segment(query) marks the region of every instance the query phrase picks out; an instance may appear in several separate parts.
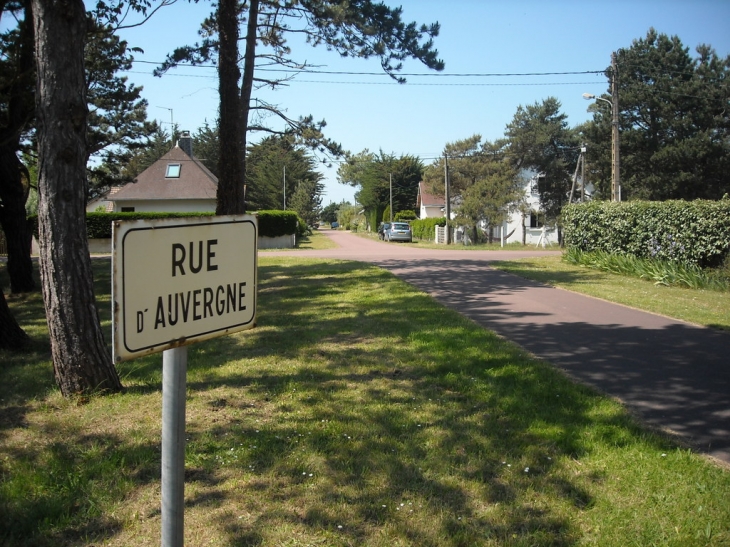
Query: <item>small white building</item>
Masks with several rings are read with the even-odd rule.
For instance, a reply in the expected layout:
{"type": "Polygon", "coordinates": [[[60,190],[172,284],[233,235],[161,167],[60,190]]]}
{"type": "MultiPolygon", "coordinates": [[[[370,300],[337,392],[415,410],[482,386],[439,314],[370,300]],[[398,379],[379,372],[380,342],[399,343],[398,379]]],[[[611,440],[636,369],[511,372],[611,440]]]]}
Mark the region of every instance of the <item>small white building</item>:
{"type": "Polygon", "coordinates": [[[418,186],[418,192],[416,205],[418,212],[419,219],[432,218],[440,218],[445,216],[445,200],[444,196],[433,195],[428,190],[425,183],[421,181],[418,186]]]}

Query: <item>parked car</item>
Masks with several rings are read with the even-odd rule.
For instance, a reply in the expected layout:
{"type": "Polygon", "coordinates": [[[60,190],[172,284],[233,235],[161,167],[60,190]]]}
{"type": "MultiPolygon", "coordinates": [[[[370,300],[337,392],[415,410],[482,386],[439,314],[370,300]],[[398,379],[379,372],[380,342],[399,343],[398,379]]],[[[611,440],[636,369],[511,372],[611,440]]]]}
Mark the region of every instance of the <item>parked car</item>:
{"type": "Polygon", "coordinates": [[[404,222],[393,222],[390,226],[384,233],[385,239],[387,241],[401,241],[412,242],[412,232],[409,224],[404,222]]]}
{"type": "Polygon", "coordinates": [[[338,229],[339,227],[339,223],[337,222],[332,222],[331,225],[331,229],[338,229]]]}
{"type": "Polygon", "coordinates": [[[380,240],[383,240],[384,238],[385,231],[389,229],[391,224],[389,223],[380,223],[377,230],[378,236],[380,240]]]}

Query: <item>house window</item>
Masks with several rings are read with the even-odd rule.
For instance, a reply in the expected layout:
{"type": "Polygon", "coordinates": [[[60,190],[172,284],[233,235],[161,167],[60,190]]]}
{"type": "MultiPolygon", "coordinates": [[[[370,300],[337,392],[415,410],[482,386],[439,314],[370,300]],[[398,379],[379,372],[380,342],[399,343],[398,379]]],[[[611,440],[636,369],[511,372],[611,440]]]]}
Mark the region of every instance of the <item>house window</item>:
{"type": "Polygon", "coordinates": [[[530,228],[539,228],[543,227],[544,223],[544,214],[533,211],[530,214],[530,228]]]}
{"type": "Polygon", "coordinates": [[[135,207],[122,207],[121,210],[121,212],[135,212],[135,207]]]}
{"type": "Polygon", "coordinates": [[[167,165],[166,173],[165,178],[180,178],[181,164],[177,163],[171,163],[167,165]]]}

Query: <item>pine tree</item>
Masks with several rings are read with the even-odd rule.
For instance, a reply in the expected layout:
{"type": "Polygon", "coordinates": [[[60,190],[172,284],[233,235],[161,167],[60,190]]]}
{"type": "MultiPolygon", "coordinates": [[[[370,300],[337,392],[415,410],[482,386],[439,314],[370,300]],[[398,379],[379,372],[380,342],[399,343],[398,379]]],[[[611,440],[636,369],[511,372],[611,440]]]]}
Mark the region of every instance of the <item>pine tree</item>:
{"type": "MultiPolygon", "coordinates": [[[[289,117],[282,108],[260,101],[252,104],[257,62],[262,60],[298,70],[308,68],[307,63],[294,60],[286,37],[290,34],[305,34],[309,45],[322,45],[342,55],[363,58],[378,57],[384,71],[398,81],[406,81],[398,74],[405,59],[413,58],[433,69],[442,70],[444,66],[433,46],[432,38],[439,34],[438,23],[428,26],[402,22],[402,10],[367,0],[345,3],[316,0],[301,2],[251,0],[242,4],[228,0],[222,0],[215,15],[203,21],[205,39],[197,44],[176,49],[157,73],[183,62],[195,64],[213,60],[219,61],[221,158],[226,158],[220,169],[217,210],[219,214],[240,213],[243,207],[241,192],[250,171],[246,166],[245,151],[250,131],[275,132],[271,127],[251,122],[252,113],[259,112],[273,114],[288,125],[288,131],[308,148],[337,156],[344,154],[341,147],[324,136],[325,121],[315,122],[313,116],[289,117]],[[245,44],[242,67],[237,67],[239,30],[233,27],[234,20],[247,30],[240,32],[245,44]]],[[[284,82],[266,79],[267,85],[276,87],[284,82]]]]}

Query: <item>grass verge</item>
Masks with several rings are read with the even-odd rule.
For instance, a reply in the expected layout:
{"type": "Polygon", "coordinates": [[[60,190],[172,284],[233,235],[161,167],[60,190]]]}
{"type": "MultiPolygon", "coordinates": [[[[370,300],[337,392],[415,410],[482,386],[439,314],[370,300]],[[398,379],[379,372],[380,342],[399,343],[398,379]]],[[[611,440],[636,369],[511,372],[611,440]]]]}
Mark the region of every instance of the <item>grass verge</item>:
{"type": "MultiPolygon", "coordinates": [[[[190,346],[187,385],[186,544],[231,546],[296,545],[420,546],[727,545],[730,540],[730,473],[638,426],[620,405],[568,380],[552,368],[440,305],[383,270],[357,263],[260,257],[258,327],[254,330],[190,346]]],[[[125,394],[95,398],[82,405],[63,399],[53,385],[45,335],[39,326],[30,353],[0,355],[0,544],[11,546],[159,545],[161,355],[151,356],[122,364],[119,371],[127,388],[125,394]]],[[[94,261],[104,323],[108,329],[109,261],[94,261]]],[[[26,321],[43,322],[37,296],[12,298],[12,310],[26,321]]]]}
{"type": "Polygon", "coordinates": [[[722,329],[730,331],[730,293],[699,289],[658,285],[651,281],[597,270],[583,266],[569,264],[559,256],[547,256],[494,263],[493,267],[550,285],[592,296],[700,325],[722,329]]]}

